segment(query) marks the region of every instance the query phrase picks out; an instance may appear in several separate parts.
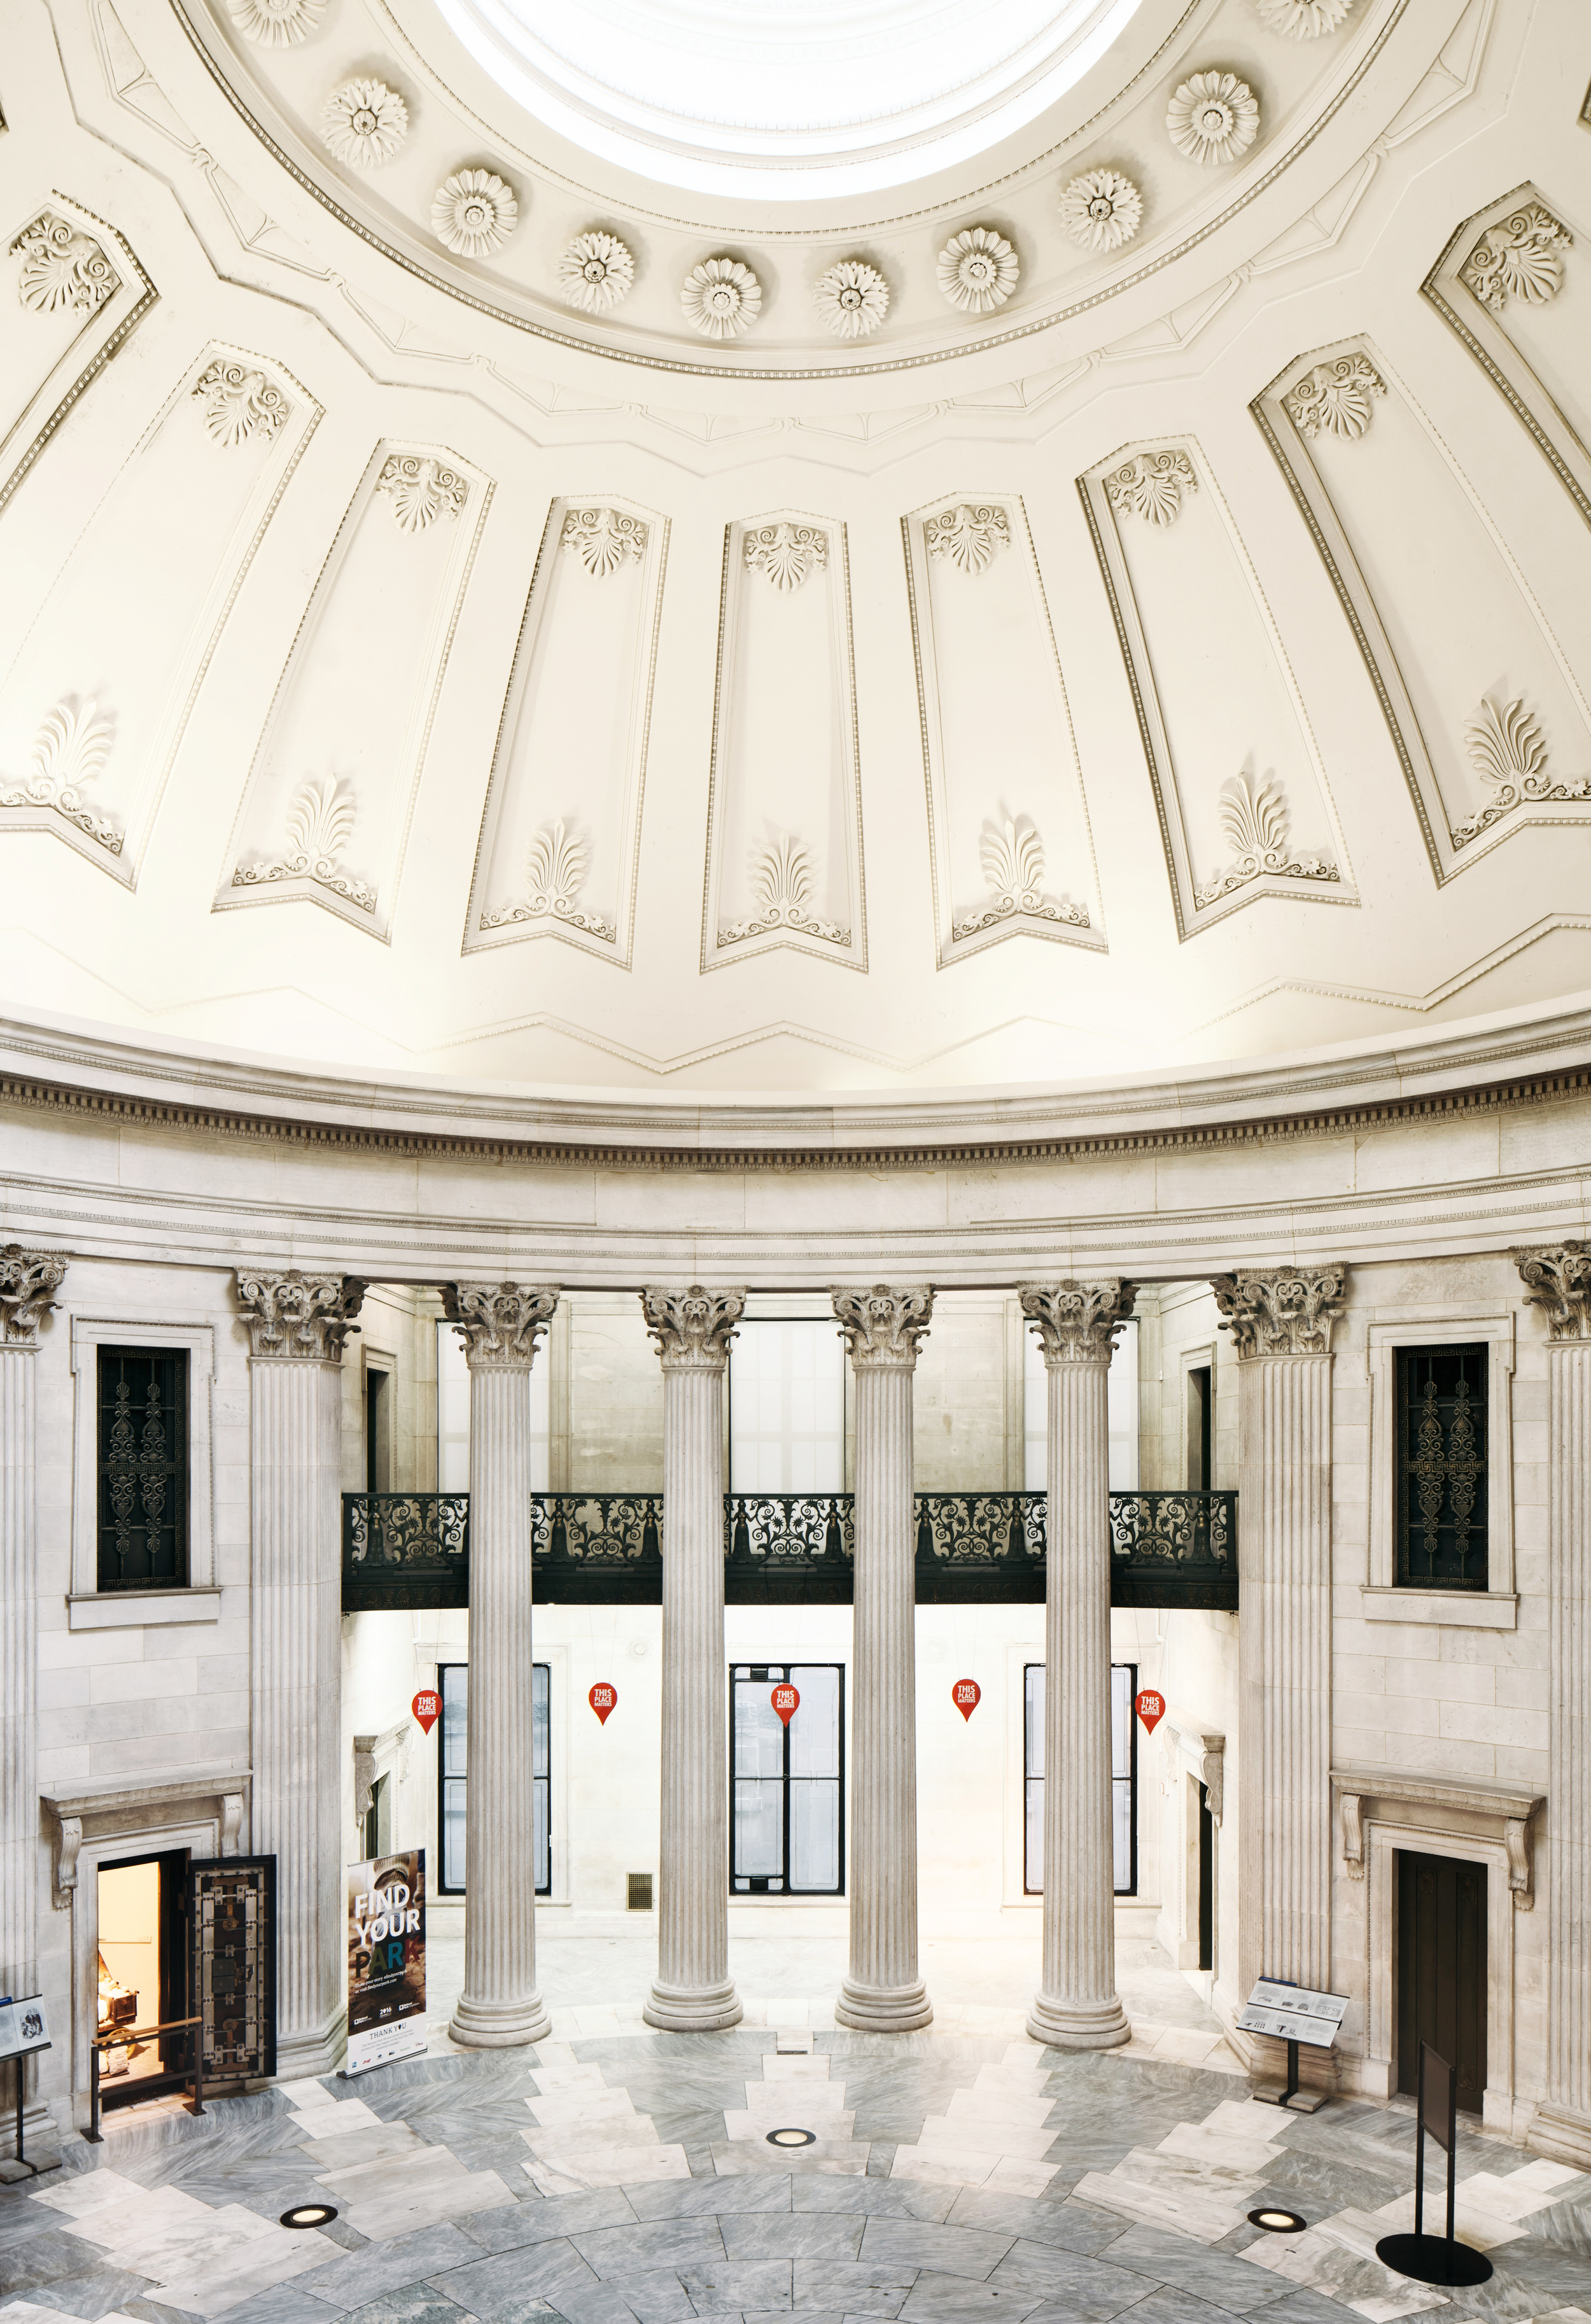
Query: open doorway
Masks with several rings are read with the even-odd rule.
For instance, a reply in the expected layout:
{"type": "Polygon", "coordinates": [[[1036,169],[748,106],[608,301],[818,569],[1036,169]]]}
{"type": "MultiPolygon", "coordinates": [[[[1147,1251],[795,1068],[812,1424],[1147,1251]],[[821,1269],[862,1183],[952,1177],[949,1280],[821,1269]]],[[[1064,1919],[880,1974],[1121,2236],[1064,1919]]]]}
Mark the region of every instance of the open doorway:
{"type": "Polygon", "coordinates": [[[1416,2092],[1419,2045],[1426,2041],[1455,2069],[1458,2108],[1480,2114],[1486,2083],[1487,1933],[1487,1867],[1481,1863],[1406,1850],[1396,1851],[1397,1902],[1398,2089],[1412,2096],[1416,2092]]]}
{"type": "Polygon", "coordinates": [[[129,2039],[101,2052],[101,2106],[106,2109],[133,2104],[181,2086],[191,2072],[191,2036],[186,2032],[143,2041],[132,2038],[138,2030],[180,2020],[188,2015],[188,1960],[186,1895],[189,1850],[182,1849],[99,1865],[97,1871],[97,2034],[126,2034],[129,2039]]]}

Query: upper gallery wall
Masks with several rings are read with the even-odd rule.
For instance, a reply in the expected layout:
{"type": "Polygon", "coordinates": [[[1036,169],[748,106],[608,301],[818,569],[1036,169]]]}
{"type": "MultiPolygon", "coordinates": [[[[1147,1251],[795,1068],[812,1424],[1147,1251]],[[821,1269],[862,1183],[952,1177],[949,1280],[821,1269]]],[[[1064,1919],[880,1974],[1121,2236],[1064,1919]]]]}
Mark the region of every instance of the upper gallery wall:
{"type": "Polygon", "coordinates": [[[8,864],[6,1010],[308,1062],[648,1093],[924,1089],[1065,1081],[1375,1040],[1558,1003],[1591,987],[1591,23],[1574,0],[1194,0],[926,13],[961,42],[889,60],[881,9],[849,12],[856,91],[823,109],[791,17],[786,97],[761,52],[759,106],[725,129],[727,54],[642,84],[640,51],[601,87],[549,10],[411,0],[14,0],[0,74],[0,846],[8,864]]]}

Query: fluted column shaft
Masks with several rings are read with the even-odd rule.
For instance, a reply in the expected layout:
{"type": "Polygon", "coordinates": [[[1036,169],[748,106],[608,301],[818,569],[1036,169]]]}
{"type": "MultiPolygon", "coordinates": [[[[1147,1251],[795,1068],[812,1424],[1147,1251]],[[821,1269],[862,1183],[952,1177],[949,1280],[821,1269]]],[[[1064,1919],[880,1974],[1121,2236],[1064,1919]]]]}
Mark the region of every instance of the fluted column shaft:
{"type": "Polygon", "coordinates": [[[1331,1662],[1332,1324],[1344,1307],[1347,1269],[1339,1262],[1299,1269],[1254,1270],[1214,1279],[1212,1288],[1237,1346],[1240,1403],[1239,1822],[1242,1876],[1239,1961],[1243,1998],[1261,1974],[1325,1990],[1331,1981],[1330,1685],[1331,1662]]]}
{"type": "MultiPolygon", "coordinates": [[[[36,1374],[39,1323],[66,1273],[66,1259],[14,1246],[0,1250],[0,1991],[19,1997],[38,1990],[37,1903],[40,1845],[36,1765],[37,1687],[36,1374]]],[[[0,2116],[0,2155],[14,2153],[14,2107],[7,2104],[0,2116]]],[[[23,2073],[24,2101],[33,2098],[38,2061],[30,2058],[12,2070],[23,2073]]]]}
{"type": "Polygon", "coordinates": [[[661,1781],[658,1972],[643,2013],[648,2023],[667,2030],[712,2031],[739,2024],[743,2012],[728,1969],[729,1785],[724,1638],[723,1381],[735,1323],[744,1308],[744,1289],[713,1292],[696,1286],[683,1293],[650,1289],[641,1294],[643,1313],[658,1349],[664,1377],[664,1471],[661,1781]]]}
{"type": "Polygon", "coordinates": [[[881,1286],[864,1293],[834,1292],[834,1308],[851,1348],[855,1392],[854,1552],[851,1817],[850,1969],[835,2006],[836,2021],[860,2030],[906,2033],[929,2024],[933,2010],[918,1969],[913,1447],[913,1373],[932,1309],[933,1293],[925,1287],[894,1289],[881,1286]]]}
{"type": "Polygon", "coordinates": [[[251,1702],[252,1811],[254,1850],[276,1858],[277,2067],[282,2079],[323,2074],[336,2065],[345,2047],[344,1950],[345,1907],[341,1810],[340,1636],[341,1351],[364,1289],[352,1279],[239,1272],[238,1295],[251,1335],[251,1702]]]}
{"type": "Polygon", "coordinates": [[[1546,1354],[1549,1383],[1550,1706],[1546,1895],[1550,1916],[1546,1967],[1548,2013],[1546,2098],[1530,2127],[1531,2145],[1584,2171],[1591,2171],[1591,1251],[1585,1243],[1514,1253],[1531,1303],[1545,1309],[1551,1337],[1546,1354]]]}
{"type": "Polygon", "coordinates": [[[1023,1288],[1022,1305],[1043,1345],[1047,1370],[1046,1526],[1043,1982],[1027,2017],[1031,2037],[1060,2048],[1105,2048],[1127,2041],[1131,2029],[1115,1987],[1110,1700],[1110,1565],[1108,1382],[1115,1330],[1132,1314],[1135,1286],[1114,1280],[1023,1288]]]}
{"type": "Polygon", "coordinates": [[[464,2047],[518,2046],[545,2039],[551,2027],[537,1983],[529,1376],[538,1342],[556,1306],[556,1290],[463,1284],[445,1287],[445,1308],[464,1339],[470,1376],[470,1582],[465,1830],[464,1982],[448,2033],[464,2047]]]}

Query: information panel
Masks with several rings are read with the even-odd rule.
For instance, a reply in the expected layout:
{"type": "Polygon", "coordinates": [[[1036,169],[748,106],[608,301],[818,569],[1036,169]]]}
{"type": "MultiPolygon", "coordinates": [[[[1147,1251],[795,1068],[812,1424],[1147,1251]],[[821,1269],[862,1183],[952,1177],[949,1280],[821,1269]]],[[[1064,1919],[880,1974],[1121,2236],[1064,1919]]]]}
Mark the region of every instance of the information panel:
{"type": "Polygon", "coordinates": [[[44,2006],[41,1998],[36,1996],[20,1999],[0,1998],[0,2061],[51,2047],[44,2006]]]}
{"type": "Polygon", "coordinates": [[[1348,2004],[1347,1998],[1262,1978],[1257,1980],[1248,2001],[1236,2017],[1238,2029],[1329,2050],[1335,2041],[1348,2004]]]}
{"type": "Polygon", "coordinates": [[[348,2036],[344,2074],[353,2075],[425,2051],[428,2038],[426,2014],[425,1850],[418,1849],[388,1855],[348,1868],[348,2036]]]}

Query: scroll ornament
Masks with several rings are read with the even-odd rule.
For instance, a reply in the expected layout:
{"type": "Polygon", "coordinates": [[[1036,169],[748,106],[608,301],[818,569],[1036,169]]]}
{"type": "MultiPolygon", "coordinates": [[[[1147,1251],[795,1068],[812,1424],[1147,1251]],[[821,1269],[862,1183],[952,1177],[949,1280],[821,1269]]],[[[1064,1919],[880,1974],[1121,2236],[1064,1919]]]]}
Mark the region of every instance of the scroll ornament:
{"type": "Polygon", "coordinates": [[[1019,1290],[1020,1307],[1040,1343],[1048,1369],[1070,1362],[1110,1363],[1116,1332],[1133,1315],[1136,1286],[1117,1277],[1090,1282],[1067,1279],[1053,1286],[1024,1286],[1019,1290]]]}
{"type": "Polygon", "coordinates": [[[312,1361],[338,1361],[361,1306],[367,1285],[362,1278],[335,1275],[307,1275],[299,1271],[269,1272],[238,1269],[235,1277],[237,1296],[250,1334],[253,1357],[259,1359],[298,1359],[312,1361]]]}
{"type": "Polygon", "coordinates": [[[1332,1324],[1344,1310],[1347,1273],[1347,1262],[1325,1262],[1304,1268],[1245,1269],[1212,1278],[1211,1287],[1222,1317],[1219,1329],[1231,1332],[1239,1360],[1263,1357],[1329,1353],[1332,1324]]]}
{"type": "Polygon", "coordinates": [[[1567,1240],[1555,1246],[1514,1250],[1512,1255],[1526,1287],[1525,1303],[1541,1307],[1546,1316],[1552,1342],[1591,1340],[1591,1246],[1581,1240],[1567,1240]]]}
{"type": "Polygon", "coordinates": [[[499,1284],[454,1283],[442,1286],[444,1311],[463,1342],[470,1370],[529,1370],[538,1344],[556,1308],[559,1295],[556,1287],[526,1286],[505,1281],[499,1284]]]}
{"type": "Polygon", "coordinates": [[[713,1292],[695,1284],[685,1290],[644,1289],[639,1295],[645,1324],[666,1370],[722,1370],[748,1297],[744,1286],[713,1292]]]}
{"type": "Polygon", "coordinates": [[[833,1309],[855,1370],[914,1370],[922,1340],[927,1336],[933,1299],[933,1289],[927,1286],[899,1287],[878,1285],[865,1290],[834,1289],[832,1293],[833,1309]]]}
{"type": "Polygon", "coordinates": [[[67,1272],[69,1259],[64,1255],[24,1250],[19,1243],[10,1243],[0,1249],[0,1344],[28,1347],[37,1346],[39,1322],[56,1304],[54,1296],[67,1272]]]}

